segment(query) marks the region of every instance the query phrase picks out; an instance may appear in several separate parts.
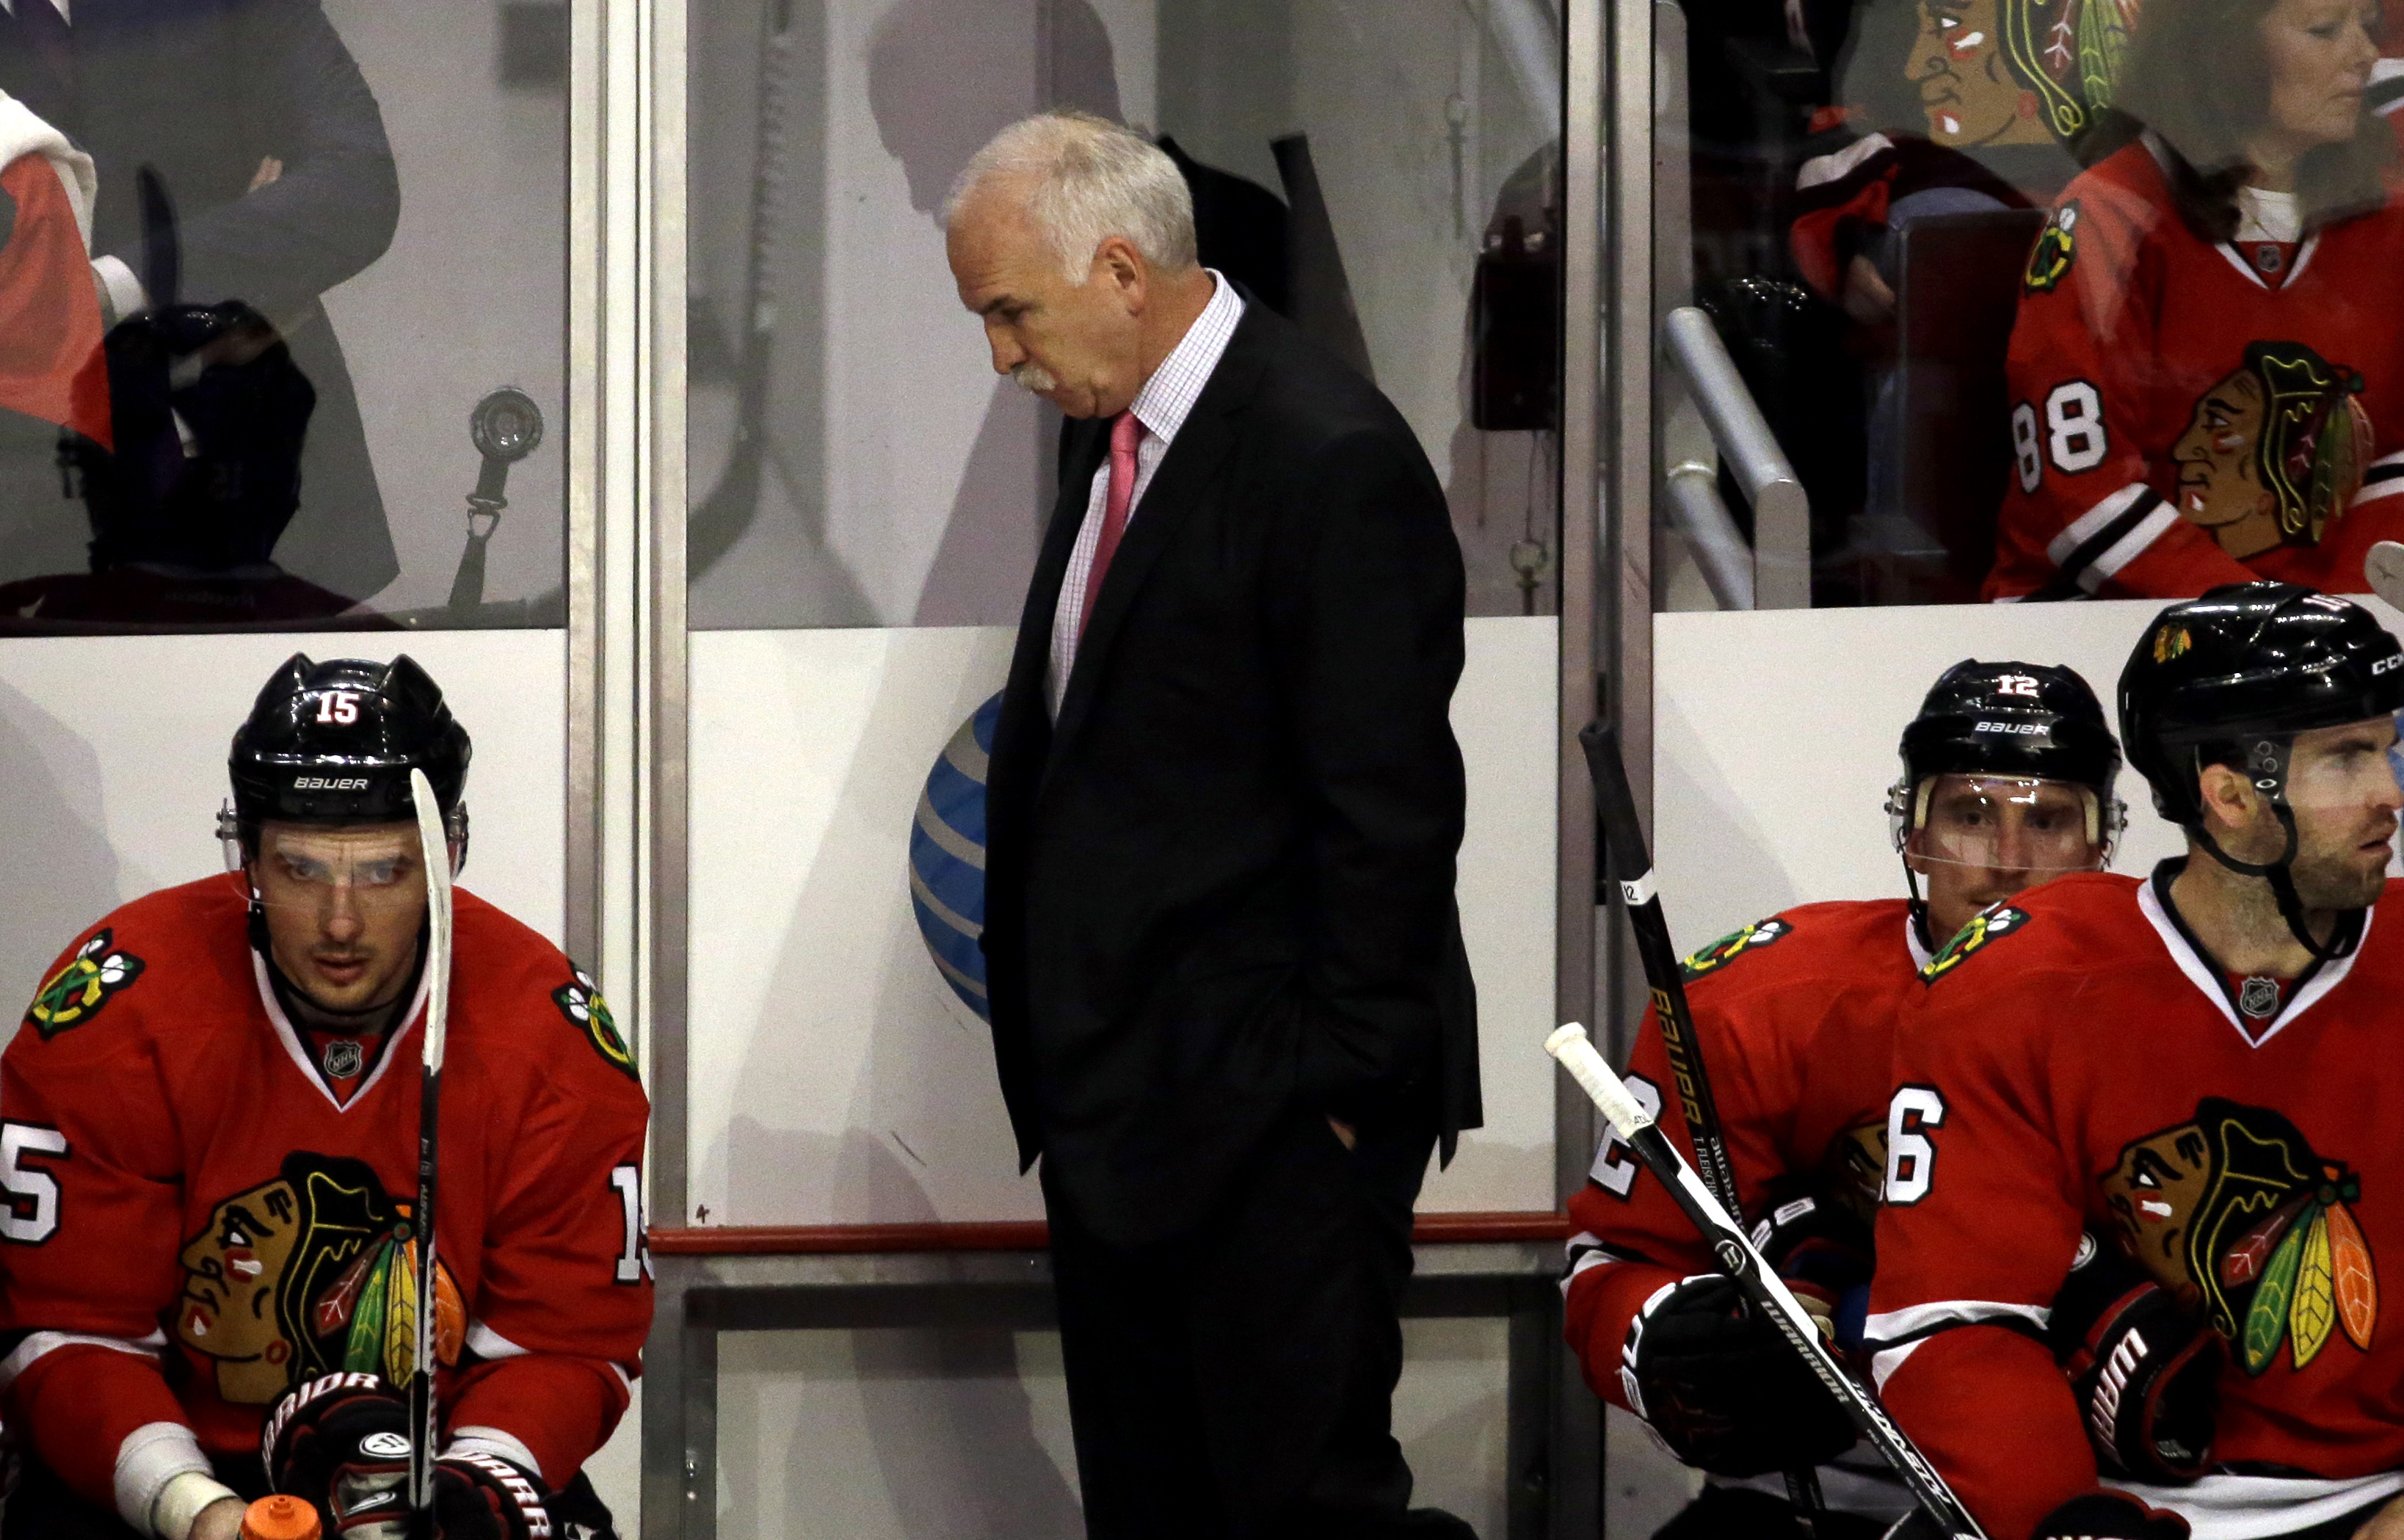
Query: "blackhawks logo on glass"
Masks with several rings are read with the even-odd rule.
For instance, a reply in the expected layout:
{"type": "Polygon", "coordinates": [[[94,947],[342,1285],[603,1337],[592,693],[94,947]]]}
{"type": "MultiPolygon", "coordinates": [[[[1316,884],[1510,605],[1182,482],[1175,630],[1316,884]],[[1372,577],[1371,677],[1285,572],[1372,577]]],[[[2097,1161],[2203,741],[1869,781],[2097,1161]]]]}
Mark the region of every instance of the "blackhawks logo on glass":
{"type": "Polygon", "coordinates": [[[114,995],[134,982],[146,966],[137,956],[114,949],[112,931],[104,928],[90,938],[68,962],[42,985],[24,1018],[46,1041],[93,1017],[114,995]]]}
{"type": "Polygon", "coordinates": [[[1794,927],[1785,920],[1772,917],[1746,926],[1682,959],[1680,968],[1683,980],[1691,982],[1724,967],[1744,953],[1769,945],[1792,932],[1794,927]]]}
{"type": "Polygon", "coordinates": [[[2360,1179],[2342,1163],[2317,1155],[2292,1122],[2279,1113],[2215,1098],[2199,1102],[2195,1119],[2129,1143],[2102,1183],[2121,1239],[2133,1257],[2232,1345],[2232,1354],[2250,1375],[2265,1374],[2285,1349],[2293,1369],[2303,1370],[2341,1335],[2360,1351],[2370,1350],[2380,1307],[2374,1263],[2352,1206],[2360,1201],[2360,1179]]]}
{"type": "MultiPolygon", "coordinates": [[[[284,1158],[276,1177],[221,1200],[178,1257],[186,1275],[174,1331],[184,1347],[212,1363],[219,1394],[230,1403],[265,1405],[279,1399],[290,1387],[328,1372],[364,1370],[404,1384],[414,1365],[417,1247],[409,1206],[393,1201],[371,1168],[356,1158],[294,1151],[284,1158]]],[[[466,1310],[451,1269],[438,1258],[435,1293],[436,1347],[439,1363],[455,1365],[464,1337],[466,1310]]]]}
{"type": "Polygon", "coordinates": [[[626,1046],[595,981],[581,969],[572,969],[573,980],[553,992],[554,1002],[571,1024],[581,1029],[603,1058],[633,1079],[640,1079],[634,1057],[626,1046]]]}

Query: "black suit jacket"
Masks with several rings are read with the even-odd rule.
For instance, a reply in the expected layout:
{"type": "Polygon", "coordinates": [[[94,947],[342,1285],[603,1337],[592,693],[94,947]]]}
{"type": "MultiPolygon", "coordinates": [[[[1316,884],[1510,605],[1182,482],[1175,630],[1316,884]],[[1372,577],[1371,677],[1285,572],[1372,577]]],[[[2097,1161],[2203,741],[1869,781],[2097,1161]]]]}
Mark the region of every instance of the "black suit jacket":
{"type": "MultiPolygon", "coordinates": [[[[92,254],[119,256],[137,277],[149,282],[135,173],[145,165],[158,172],[174,206],[184,302],[244,300],[279,325],[318,395],[303,467],[302,506],[276,550],[278,564],[340,594],[365,598],[398,571],[345,363],[318,298],[379,258],[392,240],[400,208],[397,171],[375,99],[317,0],[75,0],[71,35],[75,77],[63,82],[35,52],[16,20],[0,12],[0,86],[93,155],[98,181],[92,254]],[[268,156],[283,162],[282,178],[252,194],[249,184],[268,156]]],[[[58,569],[58,524],[80,519],[51,497],[37,509],[0,508],[0,578],[58,569]]],[[[77,528],[67,544],[79,557],[83,533],[77,528]]],[[[13,0],[18,9],[50,0],[13,0]]]]}
{"type": "Polygon", "coordinates": [[[1055,725],[1044,694],[1054,609],[1109,433],[1106,421],[1070,422],[1060,442],[1060,490],[1020,628],[989,766],[986,948],[998,1068],[1025,1163],[1043,1155],[1052,1185],[1105,1240],[1134,1246],[1195,1224],[1274,1122],[1299,1108],[1414,1125],[1444,1138],[1480,1121],[1474,999],[1454,896],[1465,780],[1447,710],[1463,658],[1463,574],[1442,491],[1408,427],[1383,396],[1282,319],[1254,301],[1137,508],[1100,591],[1055,725]]]}

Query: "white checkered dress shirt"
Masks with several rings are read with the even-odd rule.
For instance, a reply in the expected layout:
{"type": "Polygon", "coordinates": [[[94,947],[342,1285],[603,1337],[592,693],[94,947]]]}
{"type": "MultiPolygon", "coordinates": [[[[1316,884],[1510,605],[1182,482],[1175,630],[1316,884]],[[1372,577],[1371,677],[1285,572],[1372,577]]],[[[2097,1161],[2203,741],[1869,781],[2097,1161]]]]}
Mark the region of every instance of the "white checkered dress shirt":
{"type": "MultiPolygon", "coordinates": [[[[1217,270],[1208,270],[1215,282],[1213,297],[1181,340],[1141,387],[1130,408],[1145,431],[1138,442],[1136,473],[1127,515],[1129,526],[1154,473],[1222,357],[1245,308],[1244,301],[1217,270]]],[[[1058,598],[1051,637],[1047,699],[1055,720],[1073,666],[1083,613],[1085,590],[1104,522],[1111,467],[1107,455],[1092,479],[1087,508],[1058,598]]]]}

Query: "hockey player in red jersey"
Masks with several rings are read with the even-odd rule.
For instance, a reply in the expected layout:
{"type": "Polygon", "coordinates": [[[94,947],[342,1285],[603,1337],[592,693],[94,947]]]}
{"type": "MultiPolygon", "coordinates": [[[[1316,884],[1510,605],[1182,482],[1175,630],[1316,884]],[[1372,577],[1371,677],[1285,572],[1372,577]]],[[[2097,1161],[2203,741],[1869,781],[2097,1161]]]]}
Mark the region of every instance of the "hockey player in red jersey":
{"type": "Polygon", "coordinates": [[[2013,469],[2001,511],[1988,596],[2193,596],[2215,585],[2266,577],[2341,591],[2358,588],[2368,548],[2404,530],[2404,315],[2393,276],[2404,264],[2404,203],[2393,175],[2395,133],[2365,105],[2363,88],[2377,52],[2378,7],[2369,0],[2169,0],[2143,10],[2116,105],[2145,120],[2143,133],[2066,188],[2027,261],[2007,369],[2013,469]]]}
{"type": "MultiPolygon", "coordinates": [[[[1856,1342],[1869,1267],[1869,1228],[1882,1169],[1892,1016],[1940,940],[2034,881],[2105,863],[2122,815],[2113,790],[2121,757],[2091,689],[2069,668],[1965,660],[1945,671],[1901,737],[1902,774],[1889,791],[1890,828],[1914,898],[1807,904],[1748,927],[1685,959],[1698,1054],[1711,1078],[1748,1219],[1760,1220],[1762,1246],[1842,1345],[1856,1342]]],[[[1853,1429],[1767,1321],[1743,1309],[1689,1222],[1614,1137],[1570,1206],[1581,1232],[1569,1243],[1567,1332],[1595,1391],[1643,1418],[1678,1458],[1726,1477],[1741,1477],[1832,1458],[1854,1444],[1853,1429]]],[[[1705,1536],[1797,1533],[1792,1513],[1771,1477],[1748,1491],[1715,1487],[1664,1534],[1705,1536]]],[[[1864,1519],[1897,1518],[1909,1501],[1869,1455],[1821,1474],[1831,1505],[1864,1519]]],[[[1657,1021],[1648,1013],[1633,1053],[1629,1086],[1656,1108],[1670,1079],[1657,1021]]],[[[1682,1118],[1661,1125],[1683,1152],[1692,1148],[1682,1118]]]]}
{"type": "Polygon", "coordinates": [[[2404,792],[2397,784],[2395,712],[2404,706],[2404,651],[2365,609],[2288,584],[2231,585],[2164,610],[2139,639],[2118,686],[2121,735],[2163,816],[2185,829],[2189,850],[2146,878],[2072,876],[2014,900],[1933,981],[1898,1025],[1886,1181],[1868,1340],[1886,1404],[1994,1537],[2194,1533],[2201,1540],[2309,1535],[2394,1540],[2404,1519],[2404,1331],[2382,1318],[2381,1274],[2404,1255],[2404,1147],[2393,1135],[2404,1082],[2396,1038],[2404,987],[2404,898],[2385,877],[2404,792]],[[2093,1241],[2144,1270],[2084,1331],[2064,1330],[2047,1309],[2093,1241]],[[2200,1478],[2164,1481],[2165,1464],[2200,1478]],[[2099,1481],[2135,1495],[2107,1500],[2099,1481]]]}
{"type": "MultiPolygon", "coordinates": [[[[219,823],[234,871],[127,903],[76,940],[45,980],[0,1067],[0,1406],[23,1463],[0,1527],[9,1540],[232,1540],[245,1502],[274,1487],[317,1504],[329,1536],[399,1540],[411,1437],[399,1384],[412,1362],[420,1038],[424,1029],[426,879],[409,774],[422,769],[436,792],[454,869],[466,855],[468,738],[419,666],[293,657],[268,682],[232,744],[232,804],[219,823]]],[[[457,890],[441,1133],[435,1328],[442,1453],[436,1469],[436,1521],[448,1540],[534,1540],[610,1525],[580,1469],[622,1415],[652,1309],[637,1195],[648,1107],[631,1058],[592,982],[539,936],[468,892],[457,890]]]]}

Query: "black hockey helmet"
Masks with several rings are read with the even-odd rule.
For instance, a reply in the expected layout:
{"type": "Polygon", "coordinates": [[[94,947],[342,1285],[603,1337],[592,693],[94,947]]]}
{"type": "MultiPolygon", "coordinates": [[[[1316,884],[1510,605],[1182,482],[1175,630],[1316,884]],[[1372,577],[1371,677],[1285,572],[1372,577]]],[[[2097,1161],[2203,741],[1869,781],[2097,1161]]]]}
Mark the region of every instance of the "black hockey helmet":
{"type": "Polygon", "coordinates": [[[2390,716],[2404,708],[2404,649],[2369,611],[2349,600],[2289,583],[2255,581],[2220,586],[2162,610],[2140,639],[2119,679],[2118,714],[2132,763],[2150,783],[2157,810],[2195,835],[2212,856],[2235,872],[2268,878],[2293,933],[2316,955],[2336,956],[2343,947],[2326,949],[2307,934],[2289,871],[2298,841],[2286,775],[2294,739],[2300,733],[2390,716]],[[2215,763],[2241,765],[2269,800],[2286,833],[2286,852],[2276,861],[2258,864],[2235,861],[2204,830],[2199,775],[2215,763]]]}
{"type": "Polygon", "coordinates": [[[2367,609],[2348,600],[2284,582],[2258,581],[2215,587],[2201,598],[2167,607],[2138,642],[2118,681],[2119,717],[2132,763],[2148,781],[2162,817],[2190,828],[2202,820],[2199,777],[2205,763],[2244,762],[2274,801],[2285,799],[2285,745],[2299,733],[2388,716],[2404,707],[2404,648],[2367,609]],[[2257,752],[2262,739],[2271,739],[2275,757],[2257,752]]]}
{"type": "Polygon", "coordinates": [[[222,834],[237,834],[248,845],[264,820],[324,824],[395,822],[416,817],[409,772],[422,769],[432,787],[449,834],[464,849],[467,827],[463,795],[471,752],[468,735],[454,718],[434,680],[407,654],[387,665],[355,658],[317,662],[297,652],[263,686],[247,719],[234,735],[229,758],[233,801],[222,834]]]}
{"type": "Polygon", "coordinates": [[[2067,666],[1965,659],[1947,669],[1927,693],[1919,713],[1904,731],[1899,747],[1902,773],[1888,793],[1891,832],[1897,848],[1924,813],[1921,792],[1930,778],[1945,775],[1978,775],[2055,780],[2086,788],[2095,794],[2090,839],[2108,851],[2125,819],[2115,789],[2122,756],[2099,700],[2082,677],[2067,666]]]}

